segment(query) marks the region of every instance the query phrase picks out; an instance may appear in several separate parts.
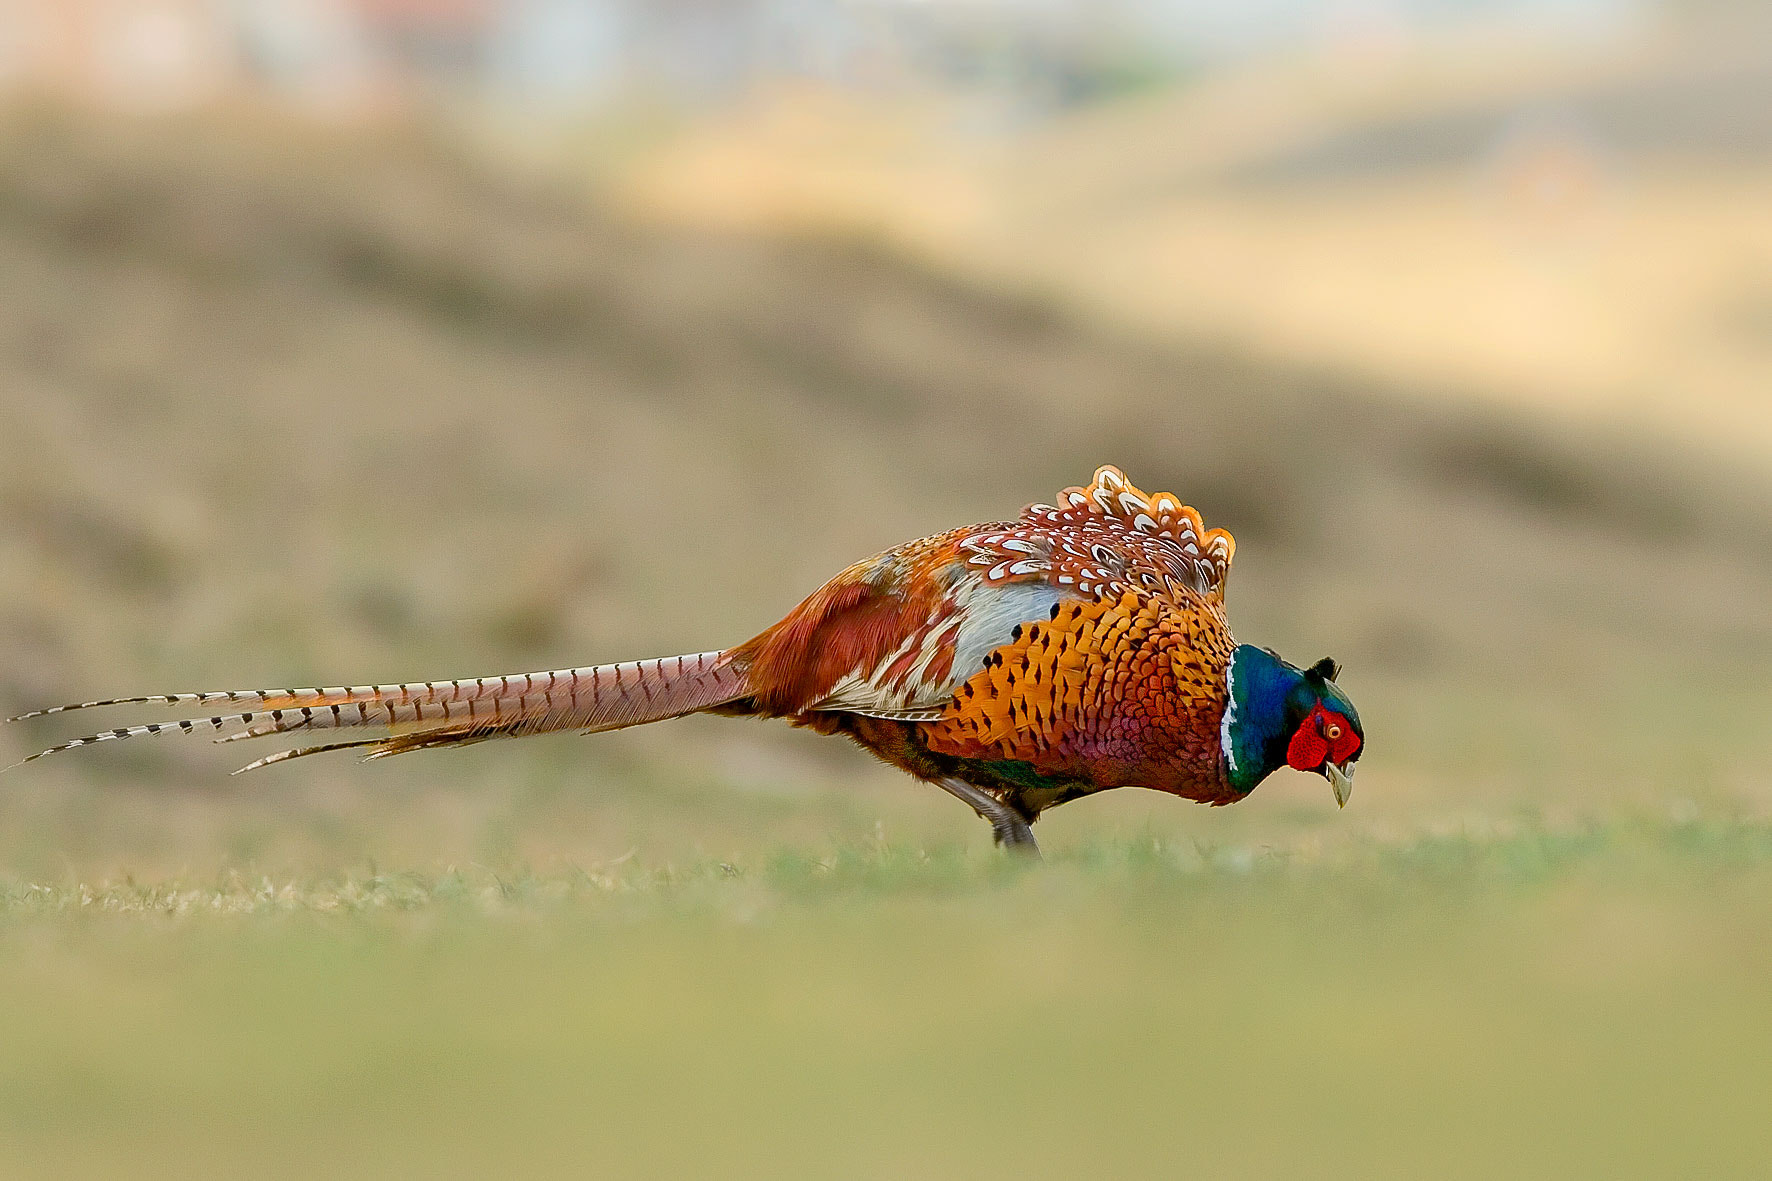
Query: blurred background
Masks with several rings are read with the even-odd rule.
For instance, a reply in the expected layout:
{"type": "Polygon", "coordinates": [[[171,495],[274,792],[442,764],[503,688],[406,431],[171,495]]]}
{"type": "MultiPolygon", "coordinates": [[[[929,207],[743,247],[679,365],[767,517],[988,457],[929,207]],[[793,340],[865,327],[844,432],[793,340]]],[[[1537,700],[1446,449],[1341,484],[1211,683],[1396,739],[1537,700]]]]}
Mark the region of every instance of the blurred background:
{"type": "MultiPolygon", "coordinates": [[[[1322,782],[1284,773],[1229,811],[1128,790],[1069,805],[1039,825],[1054,859],[1131,846],[1311,857],[1437,838],[1478,841],[1619,822],[1760,824],[1772,809],[1763,738],[1772,687],[1772,17],[1747,0],[283,0],[0,0],[0,713],[112,694],[473,676],[703,650],[749,638],[855,557],[962,522],[1001,519],[1112,461],[1146,489],[1172,489],[1241,543],[1229,595],[1237,635],[1304,661],[1335,655],[1372,739],[1352,807],[1337,815],[1322,782]]],[[[376,764],[307,762],[230,780],[243,756],[199,741],[119,744],[8,774],[0,798],[0,856],[11,881],[293,880],[375,868],[754,864],[784,849],[966,848],[983,857],[984,828],[962,808],[837,742],[740,720],[691,719],[623,734],[542,739],[376,764]]],[[[1055,934],[1074,982],[1110,963],[1130,982],[1144,960],[1055,934]]],[[[1657,942],[1623,919],[1586,952],[1639,968],[1657,942]]],[[[37,724],[0,734],[8,763],[66,734],[37,724]]],[[[879,1152],[879,1176],[934,1168],[914,1152],[879,1152]]]]}

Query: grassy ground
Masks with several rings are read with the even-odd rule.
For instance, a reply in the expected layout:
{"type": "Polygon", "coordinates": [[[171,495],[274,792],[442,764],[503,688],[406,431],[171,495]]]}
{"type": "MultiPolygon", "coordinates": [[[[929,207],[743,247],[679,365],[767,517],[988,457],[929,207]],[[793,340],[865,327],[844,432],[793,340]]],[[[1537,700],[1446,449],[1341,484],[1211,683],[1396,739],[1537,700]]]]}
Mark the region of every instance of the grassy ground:
{"type": "Polygon", "coordinates": [[[660,867],[640,862],[526,874],[473,869],[315,878],[36,886],[10,881],[0,893],[0,1034],[9,1050],[0,1069],[1,1168],[44,1175],[542,1175],[1642,1177],[1748,1175],[1770,1163],[1757,1123],[1768,1099],[1765,923],[1772,920],[1772,827],[1691,818],[1377,842],[1332,851],[1098,840],[1026,869],[973,848],[877,845],[660,867]]]}

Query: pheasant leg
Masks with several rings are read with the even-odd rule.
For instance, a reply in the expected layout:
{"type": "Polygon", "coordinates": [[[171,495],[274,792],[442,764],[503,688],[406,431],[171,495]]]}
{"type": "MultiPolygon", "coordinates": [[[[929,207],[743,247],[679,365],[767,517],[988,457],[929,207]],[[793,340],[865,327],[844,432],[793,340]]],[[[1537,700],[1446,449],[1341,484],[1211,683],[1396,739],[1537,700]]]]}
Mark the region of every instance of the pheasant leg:
{"type": "Polygon", "coordinates": [[[995,843],[1019,855],[1038,859],[1040,855],[1037,843],[1028,823],[1010,807],[978,788],[961,780],[949,778],[936,781],[938,786],[973,807],[977,814],[992,825],[995,843]]]}

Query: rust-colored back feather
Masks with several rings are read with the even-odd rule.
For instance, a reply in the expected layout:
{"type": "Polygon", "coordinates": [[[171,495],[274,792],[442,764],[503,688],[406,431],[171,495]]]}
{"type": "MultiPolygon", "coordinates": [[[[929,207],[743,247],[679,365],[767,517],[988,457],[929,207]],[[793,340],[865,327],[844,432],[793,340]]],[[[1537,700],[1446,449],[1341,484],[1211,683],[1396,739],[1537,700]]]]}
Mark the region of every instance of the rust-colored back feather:
{"type": "Polygon", "coordinates": [[[910,636],[931,625],[943,609],[941,590],[919,575],[928,558],[951,550],[960,531],[915,542],[850,566],[788,613],[780,622],[731,651],[734,661],[746,667],[758,710],[768,714],[789,715],[818,707],[842,680],[884,663],[910,636]]]}

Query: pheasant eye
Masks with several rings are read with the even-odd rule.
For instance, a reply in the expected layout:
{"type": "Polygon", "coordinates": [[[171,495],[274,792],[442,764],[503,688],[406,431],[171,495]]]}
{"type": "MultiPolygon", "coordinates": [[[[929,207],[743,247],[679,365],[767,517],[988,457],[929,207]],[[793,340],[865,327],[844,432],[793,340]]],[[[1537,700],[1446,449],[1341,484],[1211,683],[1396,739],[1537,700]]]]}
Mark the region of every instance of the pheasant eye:
{"type": "Polygon", "coordinates": [[[1340,726],[1332,723],[1327,729],[1326,736],[1330,741],[1334,741],[1340,738],[1342,734],[1342,730],[1340,726]]]}

